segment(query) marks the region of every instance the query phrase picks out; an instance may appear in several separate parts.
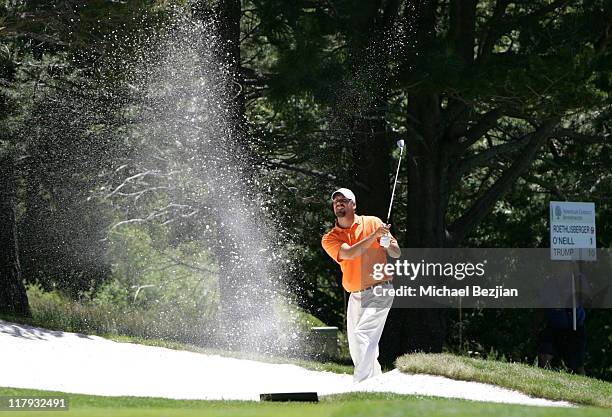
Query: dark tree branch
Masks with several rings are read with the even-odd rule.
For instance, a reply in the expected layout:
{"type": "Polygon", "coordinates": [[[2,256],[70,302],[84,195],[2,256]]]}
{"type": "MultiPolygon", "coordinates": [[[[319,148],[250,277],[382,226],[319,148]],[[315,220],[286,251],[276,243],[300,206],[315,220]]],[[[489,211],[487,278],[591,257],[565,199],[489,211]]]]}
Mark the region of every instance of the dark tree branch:
{"type": "Polygon", "coordinates": [[[33,40],[60,46],[71,46],[69,43],[61,41],[58,37],[54,37],[43,33],[25,32],[7,32],[9,31],[3,33],[2,38],[10,40],[19,40],[23,39],[28,40],[33,40]]]}
{"type": "Polygon", "coordinates": [[[547,182],[534,176],[531,175],[522,177],[529,183],[535,184],[539,186],[544,190],[560,199],[561,201],[565,201],[569,200],[568,196],[562,192],[554,183],[547,182]]]}
{"type": "Polygon", "coordinates": [[[167,256],[173,263],[173,264],[169,266],[181,266],[200,272],[208,273],[209,274],[216,274],[219,272],[209,268],[194,264],[186,262],[176,257],[169,255],[164,255],[167,256]]]}
{"type": "Polygon", "coordinates": [[[453,177],[458,181],[465,173],[470,171],[476,167],[484,164],[494,158],[500,155],[517,150],[527,145],[531,139],[531,135],[526,135],[522,137],[503,144],[494,146],[478,153],[463,160],[453,174],[453,177]]]}
{"type": "Polygon", "coordinates": [[[492,54],[494,45],[498,38],[499,34],[497,31],[497,25],[501,20],[510,1],[511,0],[497,0],[495,6],[492,16],[487,25],[486,31],[483,35],[478,48],[478,55],[476,60],[478,64],[486,62],[489,56],[492,54]]]}
{"type": "Polygon", "coordinates": [[[242,65],[239,70],[240,72],[240,76],[244,83],[250,86],[267,87],[269,80],[278,74],[265,74],[248,67],[244,65],[242,65]]]}
{"type": "Polygon", "coordinates": [[[612,143],[611,139],[610,134],[605,134],[600,136],[596,135],[591,135],[585,134],[568,129],[558,129],[553,132],[552,136],[556,138],[567,138],[585,144],[608,144],[612,143]]]}
{"type": "MultiPolygon", "coordinates": [[[[337,185],[338,181],[338,177],[331,174],[315,170],[293,165],[277,160],[270,160],[260,159],[260,163],[267,166],[275,168],[279,168],[284,169],[290,171],[297,172],[302,174],[320,179],[328,183],[337,185]]],[[[365,192],[370,192],[370,188],[364,183],[358,181],[354,181],[355,185],[365,192]]]]}
{"type": "Polygon", "coordinates": [[[276,168],[280,168],[291,171],[298,172],[303,174],[321,179],[328,182],[337,182],[337,177],[331,174],[325,173],[320,171],[297,166],[286,163],[279,160],[263,160],[263,158],[260,162],[267,166],[276,168]]]}
{"type": "Polygon", "coordinates": [[[478,122],[470,128],[464,132],[462,136],[466,137],[464,141],[460,142],[460,154],[466,150],[488,132],[492,128],[496,125],[498,121],[503,115],[503,110],[500,108],[496,108],[484,114],[478,122]]]}
{"type": "Polygon", "coordinates": [[[500,178],[479,198],[475,202],[472,207],[452,224],[448,227],[450,246],[454,246],[465,238],[482,220],[522,174],[526,172],[531,165],[539,149],[546,141],[557,122],[555,119],[547,122],[529,136],[529,142],[521,156],[507,169],[503,172],[500,178]]]}
{"type": "Polygon", "coordinates": [[[459,118],[465,114],[469,107],[465,102],[461,100],[457,97],[449,97],[447,107],[444,111],[445,115],[445,121],[447,126],[452,126],[459,118]]]}
{"type": "Polygon", "coordinates": [[[476,25],[476,8],[477,0],[450,0],[450,23],[449,34],[450,40],[454,43],[457,53],[468,67],[473,64],[474,58],[475,27],[476,25]]]}
{"type": "Polygon", "coordinates": [[[612,41],[612,21],[610,21],[607,26],[604,33],[602,35],[595,44],[595,49],[598,54],[600,54],[607,50],[608,44],[609,46],[611,39],[612,41]]]}
{"type": "Polygon", "coordinates": [[[485,63],[492,54],[494,47],[500,36],[507,33],[513,29],[520,29],[521,25],[529,25],[529,22],[535,19],[540,19],[547,14],[556,10],[570,2],[570,0],[557,0],[551,2],[529,14],[516,16],[504,16],[506,8],[512,2],[509,0],[497,0],[493,15],[489,21],[487,30],[479,47],[477,61],[478,64],[485,63]]]}

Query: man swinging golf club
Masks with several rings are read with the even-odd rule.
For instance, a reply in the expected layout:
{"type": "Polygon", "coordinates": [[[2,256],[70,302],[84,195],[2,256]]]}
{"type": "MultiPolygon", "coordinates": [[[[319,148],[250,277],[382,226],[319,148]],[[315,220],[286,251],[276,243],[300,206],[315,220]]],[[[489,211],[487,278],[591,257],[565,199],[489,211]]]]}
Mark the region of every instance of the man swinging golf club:
{"type": "Polygon", "coordinates": [[[347,335],[351,357],[354,364],[354,382],[359,382],[382,373],[378,359],[378,345],[393,298],[389,296],[377,297],[374,293],[375,286],[381,285],[385,288],[393,288],[389,282],[392,277],[387,275],[381,280],[376,280],[368,272],[373,270],[374,264],[386,264],[388,255],[397,258],[401,253],[397,242],[389,233],[390,225],[383,223],[381,219],[373,216],[360,215],[356,213],[357,201],[353,191],[342,187],[332,194],[332,203],[336,221],[335,227],[323,236],[322,245],[325,250],[340,266],[343,273],[342,284],[345,290],[350,293],[347,311],[347,335]]]}
{"type": "Polygon", "coordinates": [[[343,274],[342,285],[350,294],[347,312],[347,335],[351,357],[354,364],[354,382],[359,382],[382,373],[378,359],[378,344],[394,297],[386,295],[380,296],[376,294],[375,287],[381,285],[387,289],[391,289],[391,276],[385,274],[383,279],[375,280],[371,273],[376,265],[384,265],[387,261],[387,254],[397,259],[401,252],[396,240],[391,236],[389,220],[404,148],[404,141],[400,140],[396,142],[400,152],[386,223],[375,216],[356,215],[357,202],[354,193],[349,189],[341,188],[332,193],[332,206],[336,219],[335,227],[322,237],[322,246],[331,258],[339,264],[343,274]]]}

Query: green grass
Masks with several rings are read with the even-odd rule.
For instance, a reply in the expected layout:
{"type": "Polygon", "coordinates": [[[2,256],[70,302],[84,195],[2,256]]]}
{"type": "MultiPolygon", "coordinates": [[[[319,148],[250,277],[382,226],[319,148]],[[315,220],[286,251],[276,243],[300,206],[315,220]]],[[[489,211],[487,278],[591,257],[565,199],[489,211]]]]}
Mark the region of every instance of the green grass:
{"type": "MultiPolygon", "coordinates": [[[[354,393],[323,397],[320,404],[282,403],[262,403],[242,401],[182,401],[154,398],[120,397],[108,397],[68,394],[10,388],[0,388],[0,396],[58,395],[68,398],[70,410],[66,412],[53,411],[54,416],[130,416],[164,417],[169,416],[299,416],[303,415],[316,416],[426,416],[430,417],[441,416],[591,416],[596,417],[609,415],[609,410],[590,407],[568,409],[474,402],[463,400],[381,393],[354,393]]],[[[605,407],[611,407],[612,384],[588,378],[540,369],[525,365],[474,359],[446,354],[411,354],[398,359],[398,369],[405,371],[444,375],[453,378],[497,384],[539,397],[605,407]]],[[[196,352],[253,359],[252,355],[233,353],[176,342],[114,335],[112,339],[121,342],[137,343],[196,352]]],[[[353,368],[348,366],[278,358],[263,357],[259,358],[272,363],[293,363],[311,369],[351,373],[353,368]]],[[[18,416],[49,416],[48,411],[36,412],[19,412],[18,416]]]]}
{"type": "MultiPolygon", "coordinates": [[[[612,384],[597,379],[537,368],[529,365],[471,358],[449,354],[429,354],[415,353],[398,358],[396,365],[399,370],[408,373],[421,373],[445,376],[454,379],[487,383],[509,388],[532,396],[554,400],[563,400],[578,404],[606,407],[612,407],[612,384]]],[[[274,357],[258,354],[228,351],[169,340],[109,334],[97,334],[121,343],[134,343],[206,354],[214,354],[242,359],[258,360],[270,363],[291,363],[311,370],[350,374],[354,371],[352,365],[344,363],[327,362],[281,357],[274,357]]],[[[44,327],[34,319],[3,316],[1,319],[44,327]]],[[[64,330],[53,326],[51,330],[64,330]]]]}
{"type": "MultiPolygon", "coordinates": [[[[612,407],[612,384],[594,379],[564,373],[539,369],[528,365],[469,358],[447,354],[432,355],[412,354],[399,358],[396,364],[401,371],[413,373],[423,373],[441,375],[456,379],[489,383],[516,390],[532,396],[556,400],[564,400],[579,404],[607,407],[612,407]]],[[[51,296],[39,294],[33,304],[33,317],[28,318],[18,317],[0,316],[4,320],[56,330],[70,331],[101,336],[120,342],[135,343],[187,351],[263,361],[271,363],[291,363],[312,370],[351,374],[353,369],[349,363],[323,362],[311,360],[248,354],[239,352],[230,352],[180,341],[156,338],[150,335],[142,336],[135,329],[140,329],[142,323],[130,324],[118,333],[114,324],[108,324],[107,311],[92,315],[91,306],[73,302],[67,305],[51,296]]],[[[362,401],[371,401],[369,396],[362,401]]],[[[402,397],[401,401],[408,401],[402,397]]],[[[442,401],[429,399],[428,401],[442,401]]]]}
{"type": "Polygon", "coordinates": [[[531,396],[555,400],[565,400],[573,403],[603,407],[612,408],[612,383],[588,377],[544,369],[520,363],[509,363],[491,360],[477,359],[449,354],[435,354],[415,353],[402,356],[396,360],[396,366],[400,371],[408,373],[420,373],[445,376],[453,379],[479,382],[492,384],[522,392],[531,396]]]}
{"type": "Polygon", "coordinates": [[[572,408],[540,407],[488,403],[428,397],[378,393],[361,393],[336,395],[322,398],[319,404],[289,403],[263,403],[243,401],[188,401],[153,398],[125,397],[105,397],[9,388],[0,388],[0,396],[61,396],[68,399],[69,411],[22,411],[14,414],[20,416],[47,416],[127,417],[180,417],[211,416],[254,417],[259,416],[274,417],[311,416],[358,417],[395,416],[460,417],[485,416],[508,417],[530,416],[539,417],[609,417],[609,410],[588,407],[572,408]]]}

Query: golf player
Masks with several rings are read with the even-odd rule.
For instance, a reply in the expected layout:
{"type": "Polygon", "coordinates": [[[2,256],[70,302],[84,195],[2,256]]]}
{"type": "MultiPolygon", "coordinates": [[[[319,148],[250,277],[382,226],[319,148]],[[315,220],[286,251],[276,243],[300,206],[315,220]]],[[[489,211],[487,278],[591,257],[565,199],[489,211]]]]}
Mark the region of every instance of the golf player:
{"type": "Polygon", "coordinates": [[[386,295],[380,296],[381,290],[393,288],[390,282],[393,276],[385,275],[384,279],[375,280],[371,273],[375,264],[387,264],[387,254],[395,258],[399,257],[401,252],[396,240],[389,233],[390,225],[384,224],[381,219],[373,216],[358,215],[356,211],[357,205],[356,198],[353,192],[346,188],[341,188],[332,193],[332,207],[336,218],[335,227],[322,237],[322,246],[329,256],[340,265],[343,274],[342,283],[345,290],[350,293],[347,311],[347,335],[351,357],[354,364],[354,383],[359,382],[382,373],[378,358],[378,344],[394,297],[386,295]],[[375,291],[377,286],[382,286],[379,291],[375,291]],[[381,239],[384,235],[383,242],[381,247],[381,239]]]}

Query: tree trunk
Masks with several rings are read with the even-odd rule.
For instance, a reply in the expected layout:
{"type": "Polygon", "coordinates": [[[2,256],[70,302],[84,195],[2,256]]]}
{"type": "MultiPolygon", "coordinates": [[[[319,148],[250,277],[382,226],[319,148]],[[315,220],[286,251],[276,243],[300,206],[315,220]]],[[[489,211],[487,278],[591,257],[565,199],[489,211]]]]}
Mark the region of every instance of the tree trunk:
{"type": "Polygon", "coordinates": [[[388,104],[389,78],[388,68],[391,55],[389,44],[395,36],[394,28],[401,2],[400,0],[385,0],[375,7],[373,2],[368,5],[378,11],[372,10],[372,19],[366,26],[356,29],[356,36],[352,39],[354,74],[354,83],[348,82],[353,86],[354,96],[350,101],[349,109],[356,113],[352,118],[351,134],[352,138],[355,182],[358,187],[358,212],[367,215],[374,215],[386,222],[391,193],[392,169],[390,162],[391,158],[391,140],[387,135],[387,122],[385,118],[388,104]]]}
{"type": "MultiPolygon", "coordinates": [[[[446,173],[449,169],[446,154],[438,144],[440,112],[437,96],[412,97],[411,118],[421,121],[421,134],[410,136],[407,141],[408,179],[408,201],[407,240],[399,243],[405,247],[445,247],[445,224],[444,217],[447,200],[446,195],[446,173]]],[[[355,121],[354,143],[355,179],[365,190],[358,199],[358,211],[363,214],[375,215],[386,221],[391,192],[391,183],[393,172],[390,166],[390,142],[386,140],[384,119],[370,116],[355,121]]],[[[380,362],[390,367],[398,356],[411,351],[441,352],[446,335],[446,309],[391,309],[380,345],[380,362]]]]}
{"type": "Polygon", "coordinates": [[[355,175],[355,183],[360,185],[357,191],[357,209],[360,214],[377,216],[386,222],[387,213],[390,197],[390,148],[385,132],[385,124],[384,115],[378,114],[382,105],[379,109],[371,111],[370,116],[354,118],[353,147],[353,152],[355,175]]]}
{"type": "Polygon", "coordinates": [[[223,0],[220,5],[218,14],[219,18],[220,35],[222,39],[222,43],[225,47],[224,59],[229,71],[230,80],[229,91],[230,96],[227,104],[231,109],[232,124],[235,130],[234,138],[242,148],[246,143],[246,117],[244,85],[241,68],[240,39],[241,0],[223,0]]]}
{"type": "Polygon", "coordinates": [[[16,222],[15,215],[15,183],[13,161],[10,156],[1,156],[0,161],[0,312],[14,315],[29,316],[30,312],[26,291],[22,281],[18,250],[16,222]]]}
{"type": "MultiPolygon", "coordinates": [[[[196,14],[205,19],[214,16],[219,42],[218,59],[223,72],[224,84],[219,98],[224,109],[221,124],[228,129],[216,134],[228,136],[218,138],[219,146],[224,146],[222,164],[229,164],[235,174],[233,180],[221,177],[210,179],[223,193],[214,196],[215,201],[210,204],[215,209],[212,214],[216,223],[216,241],[211,246],[219,267],[219,313],[216,340],[220,347],[232,350],[261,351],[268,352],[273,348],[277,339],[273,325],[263,325],[273,317],[272,295],[265,295],[270,286],[269,277],[262,274],[272,272],[260,267],[268,262],[258,249],[267,243],[256,214],[258,208],[255,203],[257,197],[256,174],[254,160],[248,143],[243,75],[241,68],[240,39],[240,24],[242,13],[241,0],[220,0],[209,10],[209,3],[203,2],[196,8],[196,14]]],[[[207,170],[206,175],[215,175],[215,171],[207,170]]],[[[228,167],[219,165],[220,170],[228,167]]]]}
{"type": "MultiPolygon", "coordinates": [[[[450,174],[452,165],[458,157],[454,152],[461,131],[465,123],[465,104],[451,99],[443,113],[439,93],[410,93],[408,99],[408,119],[406,123],[409,131],[406,146],[408,177],[407,221],[405,246],[416,248],[437,248],[449,246],[449,241],[446,220],[446,213],[450,192],[450,174]],[[461,114],[449,124],[448,114],[454,112],[461,114]]],[[[415,351],[441,352],[447,335],[447,309],[391,309],[381,341],[381,363],[391,367],[395,359],[402,354],[415,351]]],[[[460,57],[466,71],[473,65],[477,0],[451,0],[449,4],[449,26],[448,41],[454,48],[455,54],[460,57]]],[[[420,55],[425,57],[428,52],[425,47],[436,33],[438,1],[426,0],[420,2],[410,1],[411,7],[405,8],[408,27],[417,27],[415,42],[420,55]]]]}
{"type": "MultiPolygon", "coordinates": [[[[444,247],[446,243],[446,234],[445,213],[447,201],[447,175],[449,164],[446,147],[441,138],[441,111],[437,94],[429,95],[413,95],[409,97],[409,107],[410,119],[417,121],[406,141],[406,161],[408,173],[407,219],[406,240],[401,246],[415,248],[431,248],[444,247]]],[[[441,352],[446,336],[446,309],[417,309],[391,308],[380,344],[380,361],[384,366],[391,367],[396,358],[405,353],[417,351],[430,352],[441,352]]]]}

